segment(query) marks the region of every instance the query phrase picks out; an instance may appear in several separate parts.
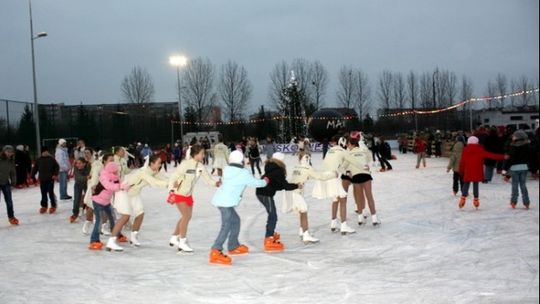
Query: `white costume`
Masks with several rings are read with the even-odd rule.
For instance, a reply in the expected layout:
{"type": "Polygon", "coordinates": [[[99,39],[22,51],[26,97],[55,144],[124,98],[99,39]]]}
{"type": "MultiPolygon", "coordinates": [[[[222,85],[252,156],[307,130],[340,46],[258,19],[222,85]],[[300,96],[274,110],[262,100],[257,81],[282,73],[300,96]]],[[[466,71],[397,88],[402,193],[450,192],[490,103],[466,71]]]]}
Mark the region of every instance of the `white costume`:
{"type": "Polygon", "coordinates": [[[221,142],[214,146],[213,152],[214,156],[213,159],[213,168],[216,169],[222,169],[226,166],[228,165],[228,160],[230,152],[227,146],[221,142]]]}
{"type": "Polygon", "coordinates": [[[93,190],[97,185],[99,181],[99,177],[103,166],[101,159],[100,159],[93,161],[91,165],[90,178],[87,184],[87,190],[83,199],[83,201],[88,207],[92,209],[94,208],[92,199],[93,191],[93,190]]]}
{"type": "MultiPolygon", "coordinates": [[[[308,179],[313,179],[325,181],[335,179],[336,173],[331,171],[323,172],[317,172],[310,164],[310,155],[306,155],[301,158],[301,163],[294,168],[290,182],[296,184],[304,184],[308,179]]],[[[282,210],[284,213],[288,213],[292,211],[300,213],[304,213],[309,210],[304,198],[304,189],[297,189],[293,191],[283,191],[283,197],[282,210]]]]}
{"type": "Polygon", "coordinates": [[[313,190],[312,197],[319,199],[326,199],[330,198],[335,199],[339,197],[343,198],[347,197],[347,194],[343,188],[341,180],[339,176],[345,172],[343,166],[346,150],[339,145],[335,145],[329,149],[323,162],[324,170],[328,172],[332,172],[336,177],[326,181],[316,181],[313,190]]]}

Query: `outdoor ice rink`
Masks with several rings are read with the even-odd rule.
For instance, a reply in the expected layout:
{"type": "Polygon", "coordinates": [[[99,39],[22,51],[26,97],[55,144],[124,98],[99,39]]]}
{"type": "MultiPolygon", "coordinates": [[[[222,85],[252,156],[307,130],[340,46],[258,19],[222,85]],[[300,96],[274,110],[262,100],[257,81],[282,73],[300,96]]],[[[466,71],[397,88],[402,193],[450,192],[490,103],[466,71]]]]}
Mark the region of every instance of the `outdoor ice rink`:
{"type": "MultiPolygon", "coordinates": [[[[95,252],[87,249],[89,238],[81,233],[81,222],[68,224],[72,201],[59,202],[59,212],[54,215],[38,215],[40,195],[38,188],[14,191],[15,212],[22,225],[12,228],[7,221],[4,202],[0,202],[2,218],[0,222],[0,303],[292,303],[539,303],[539,182],[530,180],[528,184],[533,210],[511,210],[509,206],[510,186],[497,176],[493,184],[481,185],[480,194],[482,205],[479,211],[473,210],[470,200],[465,210],[458,211],[457,200],[451,193],[451,173],[445,173],[447,159],[428,159],[428,168],[415,170],[415,156],[409,154],[393,161],[394,171],[384,173],[374,172],[374,194],[382,224],[379,228],[357,226],[354,203],[349,199],[349,221],[358,233],[345,237],[329,231],[330,203],[309,198],[311,231],[322,241],[317,245],[304,246],[297,237],[298,220],[295,214],[280,214],[278,228],[287,250],[280,254],[265,254],[262,249],[266,213],[255,197],[253,189],[248,189],[238,210],[242,220],[241,240],[253,250],[249,256],[235,258],[232,268],[208,265],[208,252],[217,234],[220,223],[219,212],[209,202],[215,191],[200,181],[194,195],[196,202],[193,220],[190,225],[189,239],[196,252],[194,256],[179,256],[167,243],[179,215],[177,209],[165,203],[166,189],[145,189],[142,196],[146,207],[146,215],[141,232],[142,248],[125,247],[124,253],[95,252]]],[[[321,154],[314,154],[313,161],[316,168],[320,166],[321,154]]],[[[289,167],[297,163],[295,158],[286,156],[289,167]]],[[[308,183],[306,192],[311,193],[313,183],[308,183]]]]}

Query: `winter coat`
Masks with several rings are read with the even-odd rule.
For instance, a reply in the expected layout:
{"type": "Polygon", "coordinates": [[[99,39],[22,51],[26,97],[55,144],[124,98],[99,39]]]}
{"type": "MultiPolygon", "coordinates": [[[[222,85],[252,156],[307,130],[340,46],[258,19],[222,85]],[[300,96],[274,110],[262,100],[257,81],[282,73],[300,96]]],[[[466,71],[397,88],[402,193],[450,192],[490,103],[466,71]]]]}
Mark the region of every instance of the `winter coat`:
{"type": "Polygon", "coordinates": [[[379,151],[380,155],[386,159],[391,159],[391,149],[390,145],[386,142],[381,142],[379,145],[379,151]]]}
{"type": "Polygon", "coordinates": [[[68,153],[68,149],[64,147],[58,146],[55,152],[55,158],[59,166],[59,172],[67,172],[71,169],[71,165],[68,153]]]}
{"type": "Polygon", "coordinates": [[[248,148],[247,152],[247,156],[251,159],[255,160],[260,158],[260,154],[259,147],[258,145],[250,145],[248,148]]]}
{"type": "MultiPolygon", "coordinates": [[[[331,171],[323,172],[317,172],[308,162],[304,162],[294,167],[290,181],[295,184],[304,184],[307,180],[311,179],[320,180],[324,180],[322,181],[333,179],[331,178],[336,178],[336,173],[331,171]]],[[[300,189],[293,190],[300,194],[304,193],[304,188],[300,189]]]]}
{"type": "Polygon", "coordinates": [[[29,156],[26,152],[17,150],[15,153],[15,164],[17,172],[24,173],[24,180],[26,180],[26,174],[30,173],[31,167],[31,160],[29,156]]]}
{"type": "Polygon", "coordinates": [[[222,143],[219,143],[215,145],[213,150],[214,152],[214,161],[217,159],[222,159],[226,164],[228,161],[229,155],[230,153],[229,149],[226,145],[222,143]]]}
{"type": "Polygon", "coordinates": [[[131,172],[131,168],[130,170],[127,163],[127,158],[122,158],[117,155],[114,155],[114,161],[118,166],[119,170],[118,172],[120,179],[123,179],[123,177],[131,172]]]}
{"type": "MultiPolygon", "coordinates": [[[[494,153],[500,154],[504,153],[504,143],[500,137],[496,134],[491,134],[486,137],[483,145],[485,150],[489,152],[494,153]]],[[[496,165],[496,161],[491,159],[486,159],[484,163],[486,166],[490,166],[493,167],[496,165]]]]}
{"type": "Polygon", "coordinates": [[[180,163],[180,164],[169,178],[169,182],[168,189],[176,194],[184,196],[191,196],[195,185],[201,175],[204,180],[208,185],[212,186],[216,186],[216,181],[214,181],[203,164],[198,162],[193,159],[189,159],[180,163]],[[175,187],[175,183],[179,183],[178,187],[175,187]]]}
{"type": "Polygon", "coordinates": [[[517,145],[513,144],[510,147],[508,151],[509,158],[504,162],[504,170],[507,171],[513,170],[516,171],[528,171],[528,165],[531,159],[532,151],[529,143],[525,141],[525,143],[517,145]]]}
{"type": "Polygon", "coordinates": [[[484,159],[504,160],[504,154],[496,154],[489,152],[485,151],[481,145],[477,144],[468,144],[464,149],[461,157],[459,171],[462,177],[464,182],[482,182],[484,179],[484,159]]]}
{"type": "Polygon", "coordinates": [[[256,193],[258,195],[273,197],[277,191],[283,190],[290,191],[298,189],[298,185],[287,182],[286,177],[285,163],[275,159],[271,159],[265,163],[265,173],[262,178],[266,177],[271,181],[266,187],[262,188],[257,188],[256,193]]]}
{"type": "Polygon", "coordinates": [[[92,165],[86,164],[83,169],[79,170],[76,166],[74,169],[74,174],[75,184],[84,188],[87,188],[88,178],[90,174],[91,166],[92,165]]]}
{"type": "Polygon", "coordinates": [[[100,160],[96,160],[92,162],[91,167],[90,174],[90,178],[88,182],[88,187],[91,188],[95,187],[98,183],[100,174],[103,167],[103,165],[101,161],[100,160]]]}
{"type": "Polygon", "coordinates": [[[415,153],[425,153],[426,151],[427,146],[425,141],[421,139],[417,138],[418,139],[415,139],[414,149],[415,153]]]}
{"type": "Polygon", "coordinates": [[[458,141],[452,146],[451,153],[449,158],[449,162],[447,168],[448,170],[452,170],[455,172],[459,172],[459,168],[462,154],[464,148],[464,144],[463,143],[458,141]]]}
{"type": "Polygon", "coordinates": [[[327,153],[323,161],[323,166],[325,171],[330,171],[339,173],[343,173],[344,171],[343,163],[344,161],[344,156],[346,152],[346,150],[341,147],[342,146],[336,145],[330,148],[327,153]]]}
{"type": "Polygon", "coordinates": [[[344,155],[345,161],[343,165],[346,171],[350,171],[352,176],[360,174],[370,174],[369,165],[372,160],[372,153],[370,153],[369,149],[365,147],[361,148],[362,147],[356,147],[347,151],[344,155]]]}
{"type": "Polygon", "coordinates": [[[125,177],[125,181],[130,187],[128,195],[132,197],[140,195],[141,190],[146,186],[150,186],[154,187],[165,188],[168,186],[168,178],[160,172],[154,172],[151,168],[147,167],[142,168],[137,170],[130,174],[125,177]]]}
{"type": "Polygon", "coordinates": [[[49,181],[53,179],[53,177],[58,175],[59,171],[59,166],[56,160],[50,155],[45,155],[47,156],[42,156],[37,159],[34,165],[34,167],[31,173],[32,178],[39,173],[39,181],[49,181]]]}
{"type": "Polygon", "coordinates": [[[16,181],[16,173],[15,166],[14,162],[10,159],[2,157],[0,157],[0,185],[15,185],[16,181]]]}
{"type": "MultiPolygon", "coordinates": [[[[99,193],[92,196],[92,200],[96,203],[105,206],[110,205],[113,195],[116,192],[122,190],[118,173],[119,169],[118,165],[114,162],[110,162],[102,169],[100,175],[99,179],[99,183],[103,188],[99,193]]],[[[99,186],[95,188],[99,188],[99,186]]]]}
{"type": "Polygon", "coordinates": [[[222,185],[217,190],[212,200],[212,204],[217,207],[236,207],[240,202],[244,191],[246,187],[254,187],[258,188],[265,187],[267,184],[265,180],[258,179],[253,176],[249,170],[237,164],[233,164],[224,168],[223,174],[222,185]]]}

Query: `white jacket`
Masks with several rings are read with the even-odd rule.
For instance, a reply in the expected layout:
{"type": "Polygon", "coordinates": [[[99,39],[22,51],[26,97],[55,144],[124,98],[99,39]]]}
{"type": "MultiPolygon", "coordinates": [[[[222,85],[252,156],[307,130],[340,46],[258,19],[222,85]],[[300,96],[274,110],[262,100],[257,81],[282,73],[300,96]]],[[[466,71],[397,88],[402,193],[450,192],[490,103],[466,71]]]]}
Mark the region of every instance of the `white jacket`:
{"type": "Polygon", "coordinates": [[[180,164],[169,178],[168,189],[176,194],[184,196],[191,196],[195,185],[201,175],[206,183],[211,186],[216,186],[216,181],[212,179],[205,166],[201,163],[193,159],[192,159],[182,161],[180,164]],[[175,183],[179,184],[175,187],[175,183]]]}

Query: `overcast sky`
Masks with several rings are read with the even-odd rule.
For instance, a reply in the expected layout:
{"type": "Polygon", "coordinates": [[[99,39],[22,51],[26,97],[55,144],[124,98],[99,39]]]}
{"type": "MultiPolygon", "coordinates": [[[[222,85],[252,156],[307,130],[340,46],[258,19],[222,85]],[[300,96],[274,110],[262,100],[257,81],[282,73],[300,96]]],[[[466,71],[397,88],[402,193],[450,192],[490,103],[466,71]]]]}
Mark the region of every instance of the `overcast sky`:
{"type": "MultiPolygon", "coordinates": [[[[373,92],[377,76],[384,69],[406,73],[410,70],[421,72],[431,70],[437,66],[454,71],[460,76],[466,74],[473,80],[476,94],[484,94],[487,81],[500,72],[512,77],[524,75],[536,80],[539,72],[539,0],[451,0],[445,1],[423,0],[271,0],[192,0],[188,1],[142,0],[33,0],[34,32],[47,31],[50,36],[36,41],[39,102],[90,103],[109,103],[121,101],[120,82],[135,64],[150,71],[155,83],[155,101],[174,101],[176,72],[168,63],[168,57],[176,52],[192,57],[207,57],[218,66],[231,58],[246,67],[254,87],[251,110],[255,111],[256,105],[268,104],[269,74],[275,63],[300,57],[320,60],[330,72],[330,84],[326,98],[326,105],[335,105],[335,86],[340,65],[350,64],[363,69],[369,75],[373,92]]],[[[0,0],[0,99],[32,100],[31,65],[27,0],[0,0]]]]}

